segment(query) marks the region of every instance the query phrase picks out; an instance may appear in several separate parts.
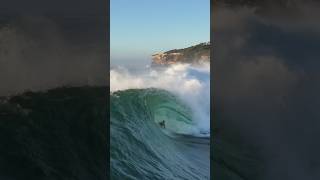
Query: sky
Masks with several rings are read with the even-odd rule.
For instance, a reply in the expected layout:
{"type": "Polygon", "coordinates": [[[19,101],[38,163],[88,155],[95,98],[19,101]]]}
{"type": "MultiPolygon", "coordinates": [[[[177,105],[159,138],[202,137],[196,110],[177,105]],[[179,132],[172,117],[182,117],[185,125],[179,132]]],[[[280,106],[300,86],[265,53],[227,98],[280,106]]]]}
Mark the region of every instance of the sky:
{"type": "Polygon", "coordinates": [[[203,42],[208,42],[210,38],[210,0],[134,0],[110,0],[110,40],[111,66],[118,65],[135,66],[146,65],[151,62],[151,55],[155,53],[169,50],[188,47],[203,42]]]}

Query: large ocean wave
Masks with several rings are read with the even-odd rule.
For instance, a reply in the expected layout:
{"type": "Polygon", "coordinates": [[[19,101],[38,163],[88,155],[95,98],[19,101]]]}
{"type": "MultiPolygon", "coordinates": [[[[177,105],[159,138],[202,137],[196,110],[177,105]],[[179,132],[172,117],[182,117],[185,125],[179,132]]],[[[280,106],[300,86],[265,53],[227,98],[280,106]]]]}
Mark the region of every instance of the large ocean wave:
{"type": "Polygon", "coordinates": [[[147,68],[142,71],[132,71],[122,68],[115,68],[110,71],[111,91],[110,96],[111,130],[111,175],[112,179],[162,179],[175,179],[202,180],[209,179],[210,164],[209,155],[210,120],[209,116],[210,104],[210,90],[209,77],[210,71],[209,66],[197,67],[193,67],[189,65],[181,64],[157,69],[147,68]],[[165,128],[161,128],[158,123],[165,120],[165,128]]]}
{"type": "Polygon", "coordinates": [[[204,136],[202,135],[210,136],[210,65],[204,65],[200,67],[196,67],[186,64],[178,64],[159,69],[147,68],[140,71],[132,72],[123,68],[115,68],[110,71],[110,75],[111,93],[121,90],[132,89],[139,89],[154,88],[163,89],[173,94],[191,109],[191,118],[194,123],[194,126],[192,134],[196,136],[204,136]]]}
{"type": "Polygon", "coordinates": [[[179,98],[165,90],[153,89],[129,89],[131,90],[118,91],[111,94],[110,104],[111,122],[111,175],[112,179],[156,179],[175,179],[202,180],[209,179],[209,171],[210,167],[209,162],[209,138],[202,138],[186,135],[193,131],[194,123],[191,109],[184,104],[179,98]],[[157,123],[165,118],[166,121],[166,129],[161,128],[157,123]]]}

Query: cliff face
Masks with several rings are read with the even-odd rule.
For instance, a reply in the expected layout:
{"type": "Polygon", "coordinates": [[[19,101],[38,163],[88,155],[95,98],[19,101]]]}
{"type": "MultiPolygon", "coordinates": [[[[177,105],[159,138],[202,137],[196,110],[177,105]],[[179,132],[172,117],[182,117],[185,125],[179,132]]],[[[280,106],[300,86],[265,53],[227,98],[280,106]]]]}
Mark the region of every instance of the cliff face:
{"type": "Polygon", "coordinates": [[[154,66],[165,65],[169,65],[179,63],[199,64],[207,62],[211,61],[210,60],[210,43],[202,43],[197,45],[182,49],[176,49],[161,53],[159,53],[152,55],[152,65],[154,66]]]}

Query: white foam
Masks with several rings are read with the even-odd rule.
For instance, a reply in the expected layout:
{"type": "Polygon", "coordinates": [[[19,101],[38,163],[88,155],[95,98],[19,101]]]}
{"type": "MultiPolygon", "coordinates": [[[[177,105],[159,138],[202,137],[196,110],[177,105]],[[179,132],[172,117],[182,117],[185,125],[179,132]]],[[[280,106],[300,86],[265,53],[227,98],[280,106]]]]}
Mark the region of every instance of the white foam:
{"type": "Polygon", "coordinates": [[[200,134],[210,133],[210,65],[204,65],[200,67],[196,67],[186,64],[176,64],[163,69],[157,69],[147,68],[138,73],[132,73],[122,67],[110,70],[110,85],[111,93],[115,91],[136,88],[142,89],[143,88],[157,88],[164,89],[178,96],[192,109],[195,126],[200,134]]]}

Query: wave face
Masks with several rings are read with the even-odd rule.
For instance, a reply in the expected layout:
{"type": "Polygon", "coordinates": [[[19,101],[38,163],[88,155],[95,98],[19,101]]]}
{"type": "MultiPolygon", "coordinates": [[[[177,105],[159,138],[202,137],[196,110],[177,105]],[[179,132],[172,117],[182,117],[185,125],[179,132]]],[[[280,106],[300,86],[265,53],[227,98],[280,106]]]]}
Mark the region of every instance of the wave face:
{"type": "Polygon", "coordinates": [[[133,89],[117,91],[110,94],[111,132],[111,155],[111,175],[112,179],[122,179],[125,177],[128,179],[155,179],[175,179],[202,180],[209,179],[209,172],[210,168],[209,161],[209,138],[202,138],[191,135],[196,122],[192,120],[193,116],[192,109],[177,96],[165,90],[147,88],[145,89],[133,89]],[[163,120],[166,120],[166,129],[161,128],[157,123],[163,120]]]}

